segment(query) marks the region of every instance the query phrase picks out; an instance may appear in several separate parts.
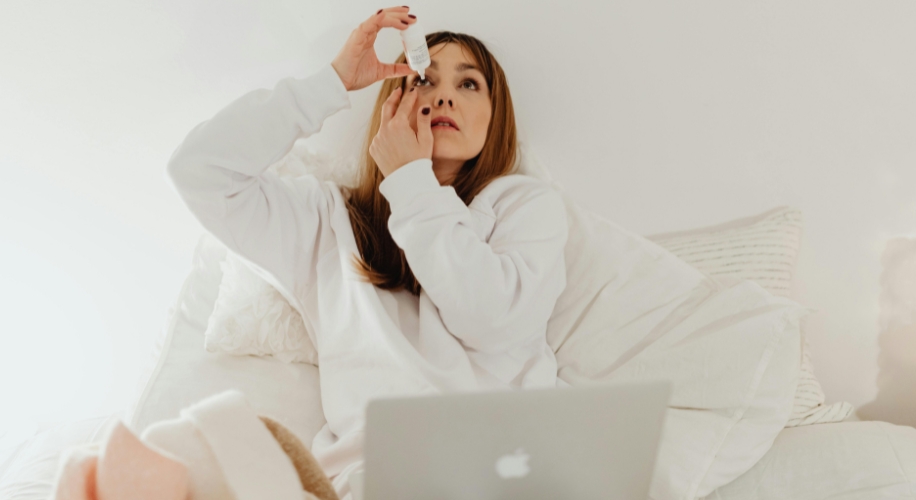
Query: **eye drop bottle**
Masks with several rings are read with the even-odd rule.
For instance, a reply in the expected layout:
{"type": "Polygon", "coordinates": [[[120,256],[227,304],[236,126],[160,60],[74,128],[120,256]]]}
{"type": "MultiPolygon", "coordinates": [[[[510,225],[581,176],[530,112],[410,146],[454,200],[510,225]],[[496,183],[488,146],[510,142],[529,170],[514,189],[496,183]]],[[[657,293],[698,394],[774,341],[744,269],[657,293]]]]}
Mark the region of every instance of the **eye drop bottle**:
{"type": "Polygon", "coordinates": [[[426,41],[425,34],[420,25],[418,20],[405,29],[400,31],[405,54],[409,67],[413,70],[418,72],[421,79],[425,80],[425,70],[430,64],[430,57],[426,41]]]}

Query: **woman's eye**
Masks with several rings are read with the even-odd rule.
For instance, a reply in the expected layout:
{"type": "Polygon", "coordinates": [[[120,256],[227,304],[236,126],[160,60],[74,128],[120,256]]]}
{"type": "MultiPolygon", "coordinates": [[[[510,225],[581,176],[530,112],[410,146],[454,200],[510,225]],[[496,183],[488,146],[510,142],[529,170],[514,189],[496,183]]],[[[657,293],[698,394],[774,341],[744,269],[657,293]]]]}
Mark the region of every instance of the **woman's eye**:
{"type": "MultiPolygon", "coordinates": [[[[479,86],[475,79],[468,78],[462,82],[462,87],[466,83],[472,83],[474,87],[473,88],[475,91],[479,86]]],[[[413,86],[418,86],[425,83],[429,83],[429,79],[423,80],[422,80],[418,78],[413,81],[413,86]]]]}

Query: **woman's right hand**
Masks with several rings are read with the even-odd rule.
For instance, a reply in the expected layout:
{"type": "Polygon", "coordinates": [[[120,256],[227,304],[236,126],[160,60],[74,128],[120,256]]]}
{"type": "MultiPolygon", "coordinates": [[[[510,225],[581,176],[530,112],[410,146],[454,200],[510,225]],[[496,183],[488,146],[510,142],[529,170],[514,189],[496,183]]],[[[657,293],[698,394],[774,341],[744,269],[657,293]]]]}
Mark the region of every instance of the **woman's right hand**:
{"type": "Polygon", "coordinates": [[[393,7],[383,9],[362,23],[353,31],[342,49],[331,64],[348,91],[359,90],[383,79],[407,76],[415,72],[406,63],[398,64],[387,64],[379,62],[374,46],[377,34],[384,27],[392,27],[402,30],[416,22],[416,18],[408,14],[409,7],[393,7]]]}

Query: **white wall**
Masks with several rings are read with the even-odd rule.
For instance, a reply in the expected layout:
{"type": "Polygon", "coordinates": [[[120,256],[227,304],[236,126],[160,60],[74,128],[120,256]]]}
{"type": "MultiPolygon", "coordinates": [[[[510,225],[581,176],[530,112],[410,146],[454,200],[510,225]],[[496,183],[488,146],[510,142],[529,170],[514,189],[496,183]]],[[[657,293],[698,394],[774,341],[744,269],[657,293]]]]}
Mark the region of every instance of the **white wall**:
{"type": "MultiPolygon", "coordinates": [[[[500,2],[471,0],[464,2],[407,1],[428,31],[446,29],[475,35],[487,42],[507,71],[521,130],[558,180],[598,213],[642,234],[696,227],[752,214],[783,204],[801,207],[807,218],[800,265],[800,300],[821,310],[808,321],[815,366],[829,399],[864,404],[876,398],[880,257],[888,238],[916,233],[916,64],[916,5],[908,1],[867,1],[677,2],[532,1],[500,2]]],[[[76,2],[5,0],[0,18],[0,211],[0,390],[6,403],[0,425],[20,418],[48,422],[118,410],[130,395],[150,348],[190,266],[191,252],[202,230],[167,183],[163,170],[170,155],[191,129],[243,93],[291,75],[307,76],[332,60],[354,27],[385,5],[362,1],[237,1],[155,2],[99,0],[76,2]]],[[[378,85],[351,94],[353,109],[332,116],[310,141],[315,147],[335,151],[360,138],[378,85]]],[[[392,61],[400,47],[396,31],[386,30],[376,43],[382,60],[392,61]]]]}

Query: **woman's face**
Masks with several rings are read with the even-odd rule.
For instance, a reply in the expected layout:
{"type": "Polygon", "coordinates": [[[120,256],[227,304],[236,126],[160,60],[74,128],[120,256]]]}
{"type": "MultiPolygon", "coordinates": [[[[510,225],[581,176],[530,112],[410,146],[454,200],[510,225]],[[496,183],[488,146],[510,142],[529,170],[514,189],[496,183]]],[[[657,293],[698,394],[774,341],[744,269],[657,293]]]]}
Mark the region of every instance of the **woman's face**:
{"type": "Polygon", "coordinates": [[[430,47],[431,65],[425,70],[426,80],[421,81],[418,74],[408,75],[405,93],[415,86],[418,94],[413,112],[409,115],[411,128],[417,131],[417,110],[429,105],[434,144],[432,156],[434,172],[442,185],[450,183],[463,164],[480,153],[486,140],[491,114],[491,103],[489,91],[483,75],[472,59],[466,56],[460,45],[453,43],[445,43],[430,47]],[[458,128],[435,126],[435,119],[441,116],[447,116],[453,120],[458,128]]]}

